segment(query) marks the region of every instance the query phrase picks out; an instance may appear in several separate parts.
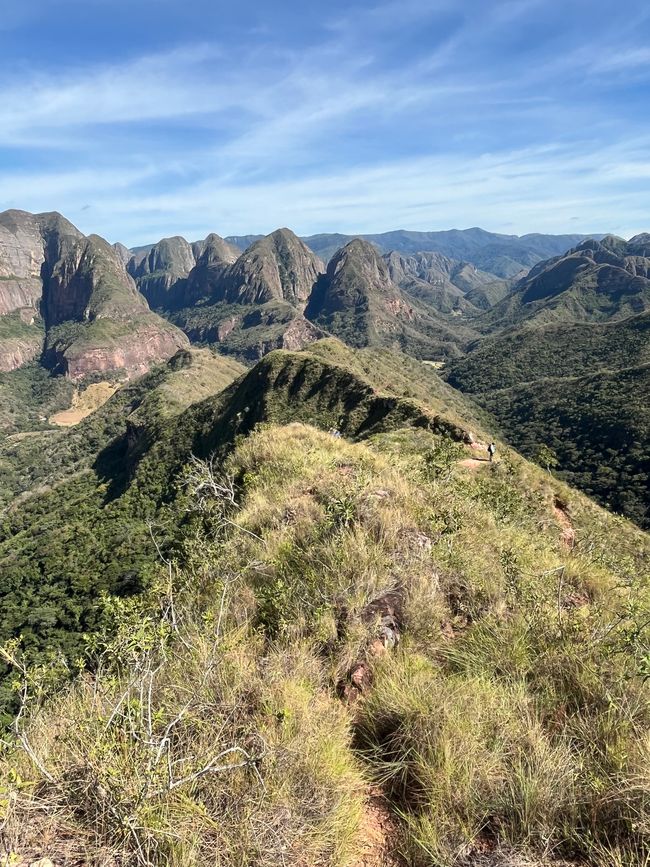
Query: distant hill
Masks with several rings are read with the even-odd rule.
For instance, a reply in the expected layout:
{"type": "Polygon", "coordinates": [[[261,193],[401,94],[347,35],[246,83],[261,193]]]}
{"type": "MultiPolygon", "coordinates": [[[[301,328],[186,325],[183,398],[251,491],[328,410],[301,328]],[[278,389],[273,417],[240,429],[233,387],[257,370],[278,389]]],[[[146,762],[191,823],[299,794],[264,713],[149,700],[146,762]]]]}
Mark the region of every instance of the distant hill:
{"type": "MultiPolygon", "coordinates": [[[[472,339],[474,333],[470,329],[441,317],[433,305],[424,303],[403,291],[391,278],[388,264],[372,244],[360,238],[351,241],[330,260],[326,272],[315,285],[305,309],[305,316],[319,327],[356,347],[371,346],[387,346],[424,358],[454,357],[461,354],[460,345],[472,339]]],[[[462,299],[462,292],[456,288],[457,295],[462,299]]]]}
{"type": "MultiPolygon", "coordinates": [[[[602,235],[569,234],[565,235],[548,235],[536,233],[520,236],[494,233],[476,227],[463,230],[456,229],[430,232],[399,230],[376,234],[366,234],[350,235],[329,233],[305,236],[301,239],[325,261],[329,260],[335,252],[355,237],[359,237],[371,242],[383,253],[394,251],[408,255],[420,252],[437,252],[454,259],[469,262],[481,269],[502,278],[509,278],[545,259],[561,254],[586,238],[601,238],[602,235]]],[[[261,236],[228,236],[227,241],[243,249],[261,236]]]]}
{"type": "Polygon", "coordinates": [[[538,322],[561,321],[604,321],[636,314],[650,309],[650,258],[638,254],[639,246],[636,237],[627,242],[614,236],[606,236],[601,242],[593,239],[584,241],[566,253],[538,264],[516,285],[511,293],[491,309],[484,319],[489,329],[499,329],[525,320],[538,322]]]}

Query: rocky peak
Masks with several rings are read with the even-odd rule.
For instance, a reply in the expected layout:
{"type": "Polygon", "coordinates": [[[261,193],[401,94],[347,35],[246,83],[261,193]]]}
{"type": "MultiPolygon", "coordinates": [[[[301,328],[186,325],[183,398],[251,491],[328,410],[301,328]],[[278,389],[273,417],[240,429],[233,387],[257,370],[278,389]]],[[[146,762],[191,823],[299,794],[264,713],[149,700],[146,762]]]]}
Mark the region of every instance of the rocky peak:
{"type": "Polygon", "coordinates": [[[221,284],[228,267],[235,263],[239,255],[239,250],[215,233],[211,233],[204,241],[195,243],[193,247],[194,253],[198,255],[196,264],[188,276],[187,283],[183,293],[184,304],[195,303],[199,298],[209,297],[214,295],[218,296],[222,288],[221,284]]]}
{"type": "Polygon", "coordinates": [[[627,251],[629,255],[646,257],[650,257],[650,233],[640,233],[629,240],[627,244],[627,251]]]}
{"type": "Polygon", "coordinates": [[[625,255],[627,243],[623,238],[611,234],[609,234],[601,239],[600,244],[604,249],[621,256],[625,255]]]}
{"type": "Polygon", "coordinates": [[[147,309],[146,303],[128,274],[117,250],[96,234],[81,238],[68,247],[52,267],[49,275],[44,283],[43,304],[43,313],[47,328],[68,320],[85,321],[105,316],[125,318],[147,309]]]}
{"type": "Polygon", "coordinates": [[[253,243],[228,270],[224,280],[221,300],[237,303],[250,304],[265,303],[272,300],[284,300],[297,307],[303,307],[317,278],[325,270],[322,262],[290,229],[282,228],[253,243]]]}
{"type": "Polygon", "coordinates": [[[164,238],[154,245],[142,256],[135,255],[130,259],[129,270],[133,277],[137,278],[163,271],[170,272],[177,276],[187,276],[195,263],[194,255],[190,244],[181,235],[168,238],[164,238]]]}
{"type": "Polygon", "coordinates": [[[360,239],[354,239],[336,253],[329,263],[326,274],[320,277],[313,290],[305,311],[305,316],[322,328],[356,346],[368,345],[374,341],[379,333],[386,334],[413,315],[412,307],[390,278],[387,264],[372,244],[360,239]]]}
{"type": "Polygon", "coordinates": [[[128,271],[135,280],[138,288],[152,307],[170,309],[176,306],[179,297],[183,294],[186,280],[195,264],[195,253],[193,247],[181,235],[163,239],[151,247],[136,251],[132,256],[128,264],[128,271]]]}
{"type": "Polygon", "coordinates": [[[125,266],[127,266],[132,257],[132,253],[126,246],[119,242],[113,243],[113,247],[125,266]]]}
{"type": "Polygon", "coordinates": [[[308,312],[314,313],[316,309],[332,311],[338,309],[342,310],[352,307],[368,306],[374,297],[395,298],[399,297],[399,289],[391,279],[388,266],[375,247],[367,241],[360,239],[353,239],[330,260],[325,276],[319,281],[308,304],[308,312]]]}
{"type": "Polygon", "coordinates": [[[200,255],[197,259],[197,265],[200,264],[208,266],[213,265],[229,265],[235,263],[241,253],[236,247],[226,241],[216,233],[210,233],[201,244],[202,248],[200,255]]]}

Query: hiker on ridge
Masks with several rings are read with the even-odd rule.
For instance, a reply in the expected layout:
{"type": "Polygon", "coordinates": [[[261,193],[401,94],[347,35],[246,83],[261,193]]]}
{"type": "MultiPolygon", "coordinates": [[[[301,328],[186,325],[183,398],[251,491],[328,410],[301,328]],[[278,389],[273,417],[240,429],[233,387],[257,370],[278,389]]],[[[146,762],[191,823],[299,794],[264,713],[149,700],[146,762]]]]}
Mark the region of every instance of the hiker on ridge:
{"type": "Polygon", "coordinates": [[[493,460],[494,455],[496,451],[496,447],[494,442],[490,442],[487,449],[489,457],[489,461],[492,462],[493,460]]]}

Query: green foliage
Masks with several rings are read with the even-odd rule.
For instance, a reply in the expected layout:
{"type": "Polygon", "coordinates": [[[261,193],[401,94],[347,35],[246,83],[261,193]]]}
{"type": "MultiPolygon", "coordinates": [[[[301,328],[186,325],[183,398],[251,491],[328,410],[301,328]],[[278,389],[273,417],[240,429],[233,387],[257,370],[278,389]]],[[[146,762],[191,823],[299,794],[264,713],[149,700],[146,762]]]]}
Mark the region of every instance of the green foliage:
{"type": "Polygon", "coordinates": [[[51,427],[47,421],[50,415],[69,406],[73,390],[72,384],[64,378],[52,376],[37,363],[30,363],[8,373],[0,373],[0,438],[6,435],[47,429],[51,427]]]}
{"type": "Polygon", "coordinates": [[[282,346],[282,338],[287,328],[296,317],[296,309],[290,304],[280,301],[271,301],[263,304],[246,305],[221,302],[216,304],[201,303],[169,313],[168,318],[188,335],[193,342],[205,345],[217,344],[220,352],[231,355],[245,363],[256,361],[269,351],[282,346]]]}
{"type": "Polygon", "coordinates": [[[20,635],[20,664],[30,676],[27,702],[13,673],[3,679],[4,707],[25,709],[0,758],[0,778],[9,781],[1,818],[12,850],[29,851],[44,838],[38,803],[48,816],[53,861],[94,857],[146,865],[220,864],[355,863],[367,783],[382,784],[399,823],[399,846],[410,865],[452,864],[486,846],[538,861],[550,848],[567,857],[634,865],[648,852],[648,676],[650,609],[648,536],[505,449],[494,465],[460,466],[467,430],[458,417],[463,405],[427,371],[415,383],[399,355],[349,351],[329,341],[309,353],[274,352],[230,387],[187,406],[178,392],[190,361],[180,359],[127,386],[76,428],[4,447],[6,503],[0,526],[0,628],[13,666],[20,635]],[[390,604],[402,638],[395,652],[377,652],[383,606],[390,604]],[[553,505],[562,501],[575,538],[569,550],[553,505]],[[342,705],[360,665],[366,670],[356,706],[342,705]],[[57,685],[42,680],[51,659],[63,661],[57,685]],[[69,683],[83,654],[89,669],[69,683]],[[325,433],[336,425],[344,439],[325,433]]]}
{"type": "Polygon", "coordinates": [[[451,384],[471,394],[474,401],[490,412],[509,441],[523,454],[560,473],[561,477],[615,511],[623,513],[645,527],[649,526],[650,454],[647,447],[650,431],[649,336],[650,316],[646,313],[618,321],[606,323],[568,323],[522,327],[478,342],[467,357],[453,364],[445,374],[451,384]]]}
{"type": "Polygon", "coordinates": [[[31,324],[26,323],[18,310],[12,313],[0,315],[0,341],[11,340],[17,339],[18,340],[35,341],[37,345],[42,342],[43,334],[42,324],[34,312],[35,323],[31,324]]]}
{"type": "Polygon", "coordinates": [[[539,457],[541,442],[548,451],[541,462],[547,466],[548,453],[554,453],[559,476],[613,510],[626,515],[644,527],[650,527],[648,513],[650,505],[650,367],[646,366],[609,374],[603,373],[572,379],[547,380],[536,384],[475,396],[497,418],[506,437],[524,454],[535,459],[539,457]]]}
{"type": "Polygon", "coordinates": [[[583,376],[599,370],[610,371],[639,366],[650,361],[650,314],[646,313],[623,320],[604,323],[586,323],[564,322],[522,327],[486,338],[474,345],[466,357],[452,362],[445,371],[444,375],[451,385],[468,393],[485,393],[548,378],[583,376]]]}
{"type": "Polygon", "coordinates": [[[559,463],[556,453],[546,444],[542,444],[538,449],[535,459],[540,465],[545,466],[548,472],[557,467],[559,463]]]}

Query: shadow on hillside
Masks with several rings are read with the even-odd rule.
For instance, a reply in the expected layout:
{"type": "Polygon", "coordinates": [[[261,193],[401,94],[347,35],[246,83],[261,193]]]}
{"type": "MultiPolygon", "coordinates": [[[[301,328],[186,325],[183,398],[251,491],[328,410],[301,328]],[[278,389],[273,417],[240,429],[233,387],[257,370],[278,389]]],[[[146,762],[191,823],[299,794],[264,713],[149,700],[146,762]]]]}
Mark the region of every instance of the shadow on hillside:
{"type": "Polygon", "coordinates": [[[128,434],[125,434],[114,439],[103,449],[99,453],[93,465],[94,470],[101,481],[107,485],[106,491],[103,502],[105,505],[122,496],[126,490],[132,477],[131,468],[133,464],[129,450],[128,434]]]}

